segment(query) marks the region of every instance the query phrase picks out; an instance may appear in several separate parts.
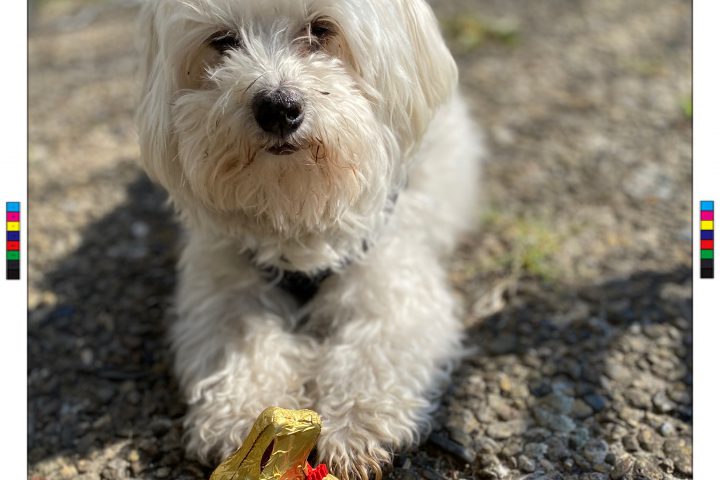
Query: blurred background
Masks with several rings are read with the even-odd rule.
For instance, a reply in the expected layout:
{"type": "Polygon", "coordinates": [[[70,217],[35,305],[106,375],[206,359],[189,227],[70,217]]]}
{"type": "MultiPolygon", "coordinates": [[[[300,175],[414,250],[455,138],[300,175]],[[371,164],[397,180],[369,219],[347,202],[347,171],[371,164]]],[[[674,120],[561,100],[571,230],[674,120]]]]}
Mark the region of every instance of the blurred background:
{"type": "MultiPolygon", "coordinates": [[[[435,431],[420,448],[398,456],[390,479],[683,479],[692,477],[691,160],[691,0],[438,0],[433,5],[460,67],[462,88],[485,131],[491,152],[483,181],[486,200],[478,217],[479,233],[465,242],[451,264],[451,279],[467,307],[468,344],[476,349],[460,367],[436,415],[435,431]]],[[[178,230],[164,202],[166,196],[149,182],[138,167],[138,147],[132,117],[137,97],[134,21],[138,2],[127,0],[32,0],[29,58],[30,169],[29,416],[29,479],[205,478],[209,471],[184,458],[181,442],[183,406],[169,368],[165,330],[174,283],[178,230]]]]}

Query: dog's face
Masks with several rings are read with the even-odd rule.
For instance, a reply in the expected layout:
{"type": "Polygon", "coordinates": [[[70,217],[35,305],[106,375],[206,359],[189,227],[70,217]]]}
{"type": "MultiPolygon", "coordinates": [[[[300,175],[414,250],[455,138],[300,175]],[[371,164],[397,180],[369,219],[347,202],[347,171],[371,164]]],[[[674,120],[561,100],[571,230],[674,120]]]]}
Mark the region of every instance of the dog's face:
{"type": "Polygon", "coordinates": [[[142,15],[145,60],[143,97],[138,116],[143,162],[150,175],[166,187],[181,208],[190,206],[206,215],[250,223],[267,232],[290,238],[324,230],[349,220],[360,224],[366,216],[381,212],[393,190],[402,179],[407,158],[423,134],[437,106],[447,98],[456,84],[456,67],[440,35],[434,16],[423,0],[150,0],[142,15]]]}

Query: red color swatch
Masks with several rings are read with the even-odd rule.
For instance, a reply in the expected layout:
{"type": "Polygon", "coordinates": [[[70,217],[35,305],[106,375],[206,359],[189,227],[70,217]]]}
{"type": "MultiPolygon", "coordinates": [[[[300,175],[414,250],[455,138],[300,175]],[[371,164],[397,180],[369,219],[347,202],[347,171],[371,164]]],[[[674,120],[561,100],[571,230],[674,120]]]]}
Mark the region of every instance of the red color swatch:
{"type": "Polygon", "coordinates": [[[711,250],[714,248],[713,245],[714,241],[712,240],[701,240],[701,250],[711,250]]]}

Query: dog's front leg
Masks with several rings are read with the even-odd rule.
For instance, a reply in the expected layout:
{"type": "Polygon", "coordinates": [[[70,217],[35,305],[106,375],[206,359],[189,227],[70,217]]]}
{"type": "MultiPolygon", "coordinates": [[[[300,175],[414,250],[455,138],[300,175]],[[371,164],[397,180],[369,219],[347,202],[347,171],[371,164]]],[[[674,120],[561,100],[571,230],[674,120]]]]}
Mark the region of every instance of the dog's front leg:
{"type": "Polygon", "coordinates": [[[446,275],[432,250],[410,239],[396,238],[384,246],[378,246],[367,261],[353,266],[331,281],[317,299],[317,317],[331,319],[333,326],[317,377],[318,399],[317,407],[324,420],[319,446],[320,456],[332,466],[331,471],[340,478],[366,478],[370,472],[379,473],[384,463],[390,461],[393,451],[417,442],[423,432],[430,424],[433,399],[447,379],[452,362],[459,355],[461,347],[461,325],[456,315],[452,294],[446,282],[446,275]]]}
{"type": "Polygon", "coordinates": [[[207,249],[207,243],[191,240],[183,255],[177,299],[178,317],[171,329],[171,340],[175,356],[174,367],[189,408],[185,421],[185,431],[188,453],[204,462],[216,461],[227,456],[240,446],[258,414],[268,406],[299,408],[310,406],[303,389],[307,374],[302,369],[311,362],[308,358],[314,350],[309,339],[290,333],[288,317],[283,311],[288,308],[287,301],[268,289],[258,274],[257,269],[231,249],[207,249]]]}

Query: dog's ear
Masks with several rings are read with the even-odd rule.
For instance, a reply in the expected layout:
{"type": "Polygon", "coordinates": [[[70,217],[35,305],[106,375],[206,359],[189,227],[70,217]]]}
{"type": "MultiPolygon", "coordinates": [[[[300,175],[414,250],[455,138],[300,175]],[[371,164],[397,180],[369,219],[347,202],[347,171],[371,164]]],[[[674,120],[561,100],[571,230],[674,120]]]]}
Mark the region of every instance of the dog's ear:
{"type": "Polygon", "coordinates": [[[385,102],[385,112],[390,113],[389,124],[398,134],[402,148],[411,148],[423,135],[438,106],[447,101],[456,87],[458,77],[457,66],[443,39],[436,17],[425,0],[381,0],[376,3],[378,7],[377,17],[386,32],[372,31],[365,32],[379,49],[369,49],[364,65],[359,65],[360,70],[381,61],[381,69],[371,72],[376,78],[368,79],[381,95],[380,101],[385,102]]]}
{"type": "Polygon", "coordinates": [[[169,189],[175,180],[170,164],[177,148],[173,137],[170,114],[173,76],[166,71],[167,65],[163,60],[162,47],[158,33],[156,19],[163,2],[162,0],[146,0],[142,6],[139,17],[139,47],[140,53],[139,78],[141,86],[140,102],[136,115],[136,123],[138,127],[142,163],[149,177],[169,189]]]}

